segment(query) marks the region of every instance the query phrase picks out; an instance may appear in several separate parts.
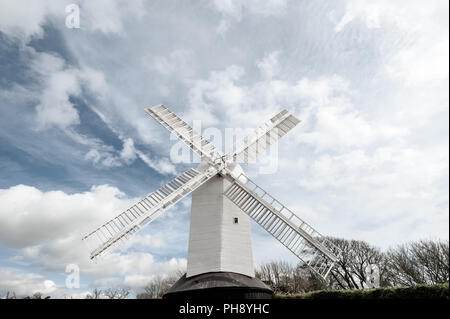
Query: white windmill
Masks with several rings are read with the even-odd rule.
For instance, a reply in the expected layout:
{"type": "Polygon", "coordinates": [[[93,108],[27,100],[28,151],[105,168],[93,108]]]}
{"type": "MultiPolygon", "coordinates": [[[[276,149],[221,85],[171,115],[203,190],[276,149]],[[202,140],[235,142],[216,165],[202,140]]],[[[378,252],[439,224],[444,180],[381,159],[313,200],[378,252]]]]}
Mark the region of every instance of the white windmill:
{"type": "Polygon", "coordinates": [[[187,272],[169,291],[169,295],[193,295],[192,292],[205,296],[210,288],[214,288],[222,297],[241,287],[241,294],[232,296],[264,296],[271,290],[255,277],[251,242],[250,217],[279,241],[302,261],[319,278],[325,279],[339,258],[335,253],[340,251],[328,240],[276,199],[248,178],[236,160],[240,159],[247,164],[253,161],[271,145],[301,122],[287,110],[283,110],[258,129],[255,136],[232,154],[224,155],[220,152],[207,140],[197,133],[185,122],[163,105],[145,109],[147,113],[183,141],[203,159],[197,169],[191,168],[83,238],[91,249],[90,259],[95,259],[124,241],[160,216],[166,209],[192,192],[192,199],[187,272]]]}

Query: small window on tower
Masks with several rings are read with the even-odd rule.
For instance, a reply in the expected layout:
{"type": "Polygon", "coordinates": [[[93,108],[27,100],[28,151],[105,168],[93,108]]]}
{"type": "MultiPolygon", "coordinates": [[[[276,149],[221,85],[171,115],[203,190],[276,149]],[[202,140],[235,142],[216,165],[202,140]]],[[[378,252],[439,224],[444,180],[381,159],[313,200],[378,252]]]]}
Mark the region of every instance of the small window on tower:
{"type": "Polygon", "coordinates": [[[234,217],[234,224],[238,224],[239,220],[238,217],[234,217]]]}

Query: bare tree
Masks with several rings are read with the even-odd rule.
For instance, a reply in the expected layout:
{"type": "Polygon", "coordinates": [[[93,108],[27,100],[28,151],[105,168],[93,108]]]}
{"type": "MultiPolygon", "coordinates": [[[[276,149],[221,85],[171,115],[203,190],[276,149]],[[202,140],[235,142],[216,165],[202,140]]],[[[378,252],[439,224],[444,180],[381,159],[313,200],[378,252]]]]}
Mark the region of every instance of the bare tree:
{"type": "Polygon", "coordinates": [[[338,253],[337,248],[341,250],[342,254],[340,259],[330,273],[329,278],[329,285],[335,289],[358,289],[365,288],[368,280],[366,272],[366,267],[373,264],[377,265],[380,271],[380,286],[389,286],[386,255],[378,248],[371,245],[364,241],[350,240],[329,237],[328,239],[336,246],[329,248],[336,254],[338,253]]]}
{"type": "Polygon", "coordinates": [[[256,277],[257,277],[271,287],[275,292],[279,292],[283,291],[281,280],[282,274],[282,268],[284,268],[284,276],[287,276],[286,272],[288,272],[288,266],[284,265],[282,261],[276,262],[278,261],[273,261],[268,263],[260,265],[256,272],[256,277]]]}
{"type": "Polygon", "coordinates": [[[96,288],[92,291],[92,293],[86,295],[85,299],[104,299],[102,298],[109,299],[126,299],[129,295],[130,291],[128,289],[120,288],[110,288],[103,291],[103,290],[96,288]]]}
{"type": "Polygon", "coordinates": [[[13,292],[7,291],[6,296],[5,298],[8,299],[16,299],[16,295],[15,292],[13,292]]]}
{"type": "Polygon", "coordinates": [[[126,299],[128,296],[130,292],[128,289],[120,288],[113,289],[111,288],[109,289],[108,289],[104,292],[104,296],[109,299],[126,299]]]}
{"type": "MultiPolygon", "coordinates": [[[[4,299],[17,299],[16,296],[15,292],[6,291],[6,294],[4,295],[4,299]]],[[[0,299],[2,299],[3,298],[1,294],[0,295],[0,299]]]]}
{"type": "Polygon", "coordinates": [[[41,292],[37,292],[33,294],[33,295],[25,297],[24,299],[49,299],[52,297],[50,296],[43,297],[43,294],[41,292]]]}
{"type": "Polygon", "coordinates": [[[34,293],[30,298],[31,299],[42,299],[43,296],[42,293],[38,292],[34,293]]]}
{"type": "Polygon", "coordinates": [[[311,274],[312,273],[301,264],[294,266],[284,261],[273,261],[268,263],[262,264],[255,270],[255,276],[269,286],[274,292],[290,294],[297,293],[302,293],[324,288],[324,284],[311,274]]]}
{"type": "Polygon", "coordinates": [[[86,299],[101,299],[102,295],[102,291],[96,288],[95,288],[91,294],[87,294],[85,298],[86,299]]]}
{"type": "Polygon", "coordinates": [[[388,251],[387,255],[389,262],[389,271],[393,286],[411,286],[421,284],[431,284],[444,283],[449,281],[449,241],[437,241],[423,240],[399,246],[388,251]]]}
{"type": "Polygon", "coordinates": [[[179,278],[184,275],[185,271],[180,269],[167,276],[157,276],[152,280],[148,283],[144,290],[144,292],[137,295],[137,299],[148,299],[161,298],[179,278]]]}

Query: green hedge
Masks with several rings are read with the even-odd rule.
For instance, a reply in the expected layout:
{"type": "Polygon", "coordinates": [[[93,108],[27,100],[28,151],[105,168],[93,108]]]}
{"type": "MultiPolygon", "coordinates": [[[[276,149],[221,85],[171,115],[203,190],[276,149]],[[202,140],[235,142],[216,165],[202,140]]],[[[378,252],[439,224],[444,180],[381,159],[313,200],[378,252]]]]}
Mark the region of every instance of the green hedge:
{"type": "Polygon", "coordinates": [[[421,285],[413,287],[403,288],[385,288],[356,290],[323,290],[305,294],[289,295],[281,295],[275,294],[273,298],[290,299],[296,298],[305,299],[449,299],[449,283],[444,284],[432,285],[421,285]]]}

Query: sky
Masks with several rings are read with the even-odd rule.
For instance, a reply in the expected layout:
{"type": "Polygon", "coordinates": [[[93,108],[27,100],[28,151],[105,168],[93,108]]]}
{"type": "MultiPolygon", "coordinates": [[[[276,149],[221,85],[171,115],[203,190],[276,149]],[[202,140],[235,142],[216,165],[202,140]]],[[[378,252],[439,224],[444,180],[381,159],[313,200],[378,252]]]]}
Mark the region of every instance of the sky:
{"type": "MultiPolygon", "coordinates": [[[[28,0],[24,10],[23,1],[0,0],[0,296],[11,290],[23,296],[38,291],[58,297],[81,297],[96,287],[125,287],[137,294],[149,280],[186,267],[189,230],[190,196],[186,197],[140,233],[126,246],[95,263],[89,261],[89,252],[81,241],[82,236],[190,167],[196,167],[197,156],[193,156],[193,163],[175,163],[170,155],[178,141],[144,112],[144,108],[163,103],[189,123],[200,122],[206,137],[208,129],[251,128],[259,126],[285,107],[303,121],[262,158],[244,169],[251,178],[324,235],[363,240],[384,249],[419,239],[449,239],[449,31],[448,0],[419,1],[299,0],[103,1],[28,0]],[[80,7],[80,28],[67,28],[66,5],[75,4],[80,7]],[[80,270],[80,288],[70,288],[65,284],[72,264],[80,270]],[[267,161],[276,159],[276,170],[269,173],[260,171],[267,161]]],[[[276,260],[295,263],[297,258],[257,225],[251,224],[255,264],[276,260]]]]}

